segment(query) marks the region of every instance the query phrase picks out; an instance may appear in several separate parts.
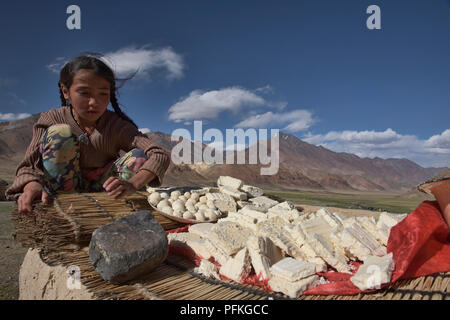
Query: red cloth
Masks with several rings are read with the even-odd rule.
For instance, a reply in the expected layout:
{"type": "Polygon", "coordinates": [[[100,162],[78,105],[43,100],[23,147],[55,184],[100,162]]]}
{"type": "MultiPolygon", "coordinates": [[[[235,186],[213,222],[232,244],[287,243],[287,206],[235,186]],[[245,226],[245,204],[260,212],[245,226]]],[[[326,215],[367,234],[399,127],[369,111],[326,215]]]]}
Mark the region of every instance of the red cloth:
{"type": "MultiPolygon", "coordinates": [[[[450,271],[450,243],[449,230],[447,225],[436,201],[423,201],[418,207],[399,223],[392,228],[389,236],[387,250],[388,253],[392,252],[396,264],[390,284],[400,279],[405,279],[418,277],[440,272],[445,272],[450,271]]],[[[304,294],[323,295],[353,295],[361,292],[350,280],[351,274],[340,273],[336,272],[329,272],[320,274],[324,276],[331,282],[305,291],[304,294]]],[[[367,290],[363,292],[370,292],[374,290],[367,290]]],[[[385,283],[382,287],[389,285],[385,283]]]]}

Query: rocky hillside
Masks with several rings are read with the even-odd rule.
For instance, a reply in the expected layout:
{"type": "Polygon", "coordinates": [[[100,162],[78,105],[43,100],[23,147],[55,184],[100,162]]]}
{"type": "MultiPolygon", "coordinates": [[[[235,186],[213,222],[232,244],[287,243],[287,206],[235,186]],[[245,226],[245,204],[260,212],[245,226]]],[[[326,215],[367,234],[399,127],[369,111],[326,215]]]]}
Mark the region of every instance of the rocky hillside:
{"type": "MultiPolygon", "coordinates": [[[[258,185],[264,188],[298,190],[329,190],[336,191],[340,190],[357,191],[385,191],[406,192],[424,180],[440,172],[445,168],[424,168],[407,159],[399,159],[361,158],[353,154],[336,152],[309,144],[290,134],[280,133],[279,146],[279,170],[277,174],[272,176],[264,176],[260,174],[261,164],[248,164],[249,148],[244,151],[246,158],[245,164],[217,164],[209,165],[205,163],[184,164],[178,165],[171,163],[164,181],[164,185],[213,185],[219,175],[230,175],[241,179],[250,184],[258,185]]],[[[2,163],[0,170],[0,177],[11,183],[14,176],[15,168],[24,155],[32,134],[32,126],[39,116],[38,114],[26,119],[17,121],[0,123],[0,159],[2,163]]],[[[148,136],[157,143],[169,151],[179,142],[171,140],[171,135],[159,132],[148,132],[148,136]]]]}

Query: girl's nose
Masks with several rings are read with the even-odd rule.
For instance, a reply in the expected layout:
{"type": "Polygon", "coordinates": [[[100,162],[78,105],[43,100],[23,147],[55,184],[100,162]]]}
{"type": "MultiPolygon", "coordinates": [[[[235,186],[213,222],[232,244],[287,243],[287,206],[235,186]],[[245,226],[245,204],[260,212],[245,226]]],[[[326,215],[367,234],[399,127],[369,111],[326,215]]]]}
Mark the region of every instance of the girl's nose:
{"type": "Polygon", "coordinates": [[[89,106],[95,107],[97,104],[97,103],[94,97],[90,97],[89,102],[89,106]]]}

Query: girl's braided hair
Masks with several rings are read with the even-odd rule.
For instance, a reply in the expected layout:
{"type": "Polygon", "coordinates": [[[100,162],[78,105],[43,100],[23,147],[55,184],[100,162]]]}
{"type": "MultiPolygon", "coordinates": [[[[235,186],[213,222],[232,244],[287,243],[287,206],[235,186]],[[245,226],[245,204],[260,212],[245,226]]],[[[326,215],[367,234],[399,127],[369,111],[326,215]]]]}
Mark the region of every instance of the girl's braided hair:
{"type": "Polygon", "coordinates": [[[103,54],[87,52],[66,63],[60,72],[60,79],[58,83],[59,92],[60,92],[61,105],[64,106],[68,105],[68,101],[64,97],[61,87],[62,84],[68,89],[71,87],[75,73],[81,69],[85,69],[92,70],[95,74],[104,78],[110,83],[110,102],[116,114],[123,119],[130,122],[137,128],[137,126],[121,109],[116,97],[116,91],[118,88],[116,85],[116,81],[121,81],[123,86],[124,82],[132,78],[137,72],[126,78],[120,79],[115,77],[114,72],[100,59],[104,58],[103,54]]]}

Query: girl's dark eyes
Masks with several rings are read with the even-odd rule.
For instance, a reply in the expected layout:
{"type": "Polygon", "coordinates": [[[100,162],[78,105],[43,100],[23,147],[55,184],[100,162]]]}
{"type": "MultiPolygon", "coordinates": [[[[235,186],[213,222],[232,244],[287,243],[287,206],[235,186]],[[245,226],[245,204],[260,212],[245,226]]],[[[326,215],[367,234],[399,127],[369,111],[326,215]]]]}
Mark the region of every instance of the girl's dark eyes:
{"type": "MultiPolygon", "coordinates": [[[[78,92],[82,95],[86,95],[90,93],[87,92],[78,92]]],[[[102,96],[109,96],[109,94],[107,93],[101,93],[102,96]]]]}

